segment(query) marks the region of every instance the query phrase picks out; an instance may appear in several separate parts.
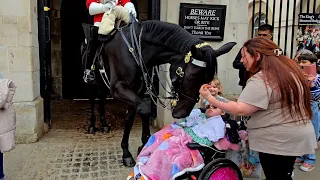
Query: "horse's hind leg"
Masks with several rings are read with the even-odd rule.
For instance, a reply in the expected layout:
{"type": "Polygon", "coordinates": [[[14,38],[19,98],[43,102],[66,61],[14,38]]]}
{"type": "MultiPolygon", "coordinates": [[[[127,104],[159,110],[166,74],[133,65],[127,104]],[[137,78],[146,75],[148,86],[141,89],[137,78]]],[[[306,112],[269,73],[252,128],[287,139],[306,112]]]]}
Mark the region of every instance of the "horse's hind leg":
{"type": "Polygon", "coordinates": [[[122,156],[124,166],[131,167],[132,167],[135,165],[135,161],[132,156],[132,155],[129,150],[129,140],[130,132],[132,128],[134,121],[136,113],[136,109],[132,109],[130,108],[126,113],[125,121],[124,132],[122,140],[121,145],[123,152],[123,158],[122,156]]]}
{"type": "Polygon", "coordinates": [[[90,121],[90,125],[88,129],[88,134],[95,134],[96,130],[95,123],[95,117],[94,113],[95,109],[95,97],[94,93],[95,94],[92,88],[95,88],[91,86],[89,88],[89,96],[90,106],[91,114],[90,121]]]}
{"type": "Polygon", "coordinates": [[[105,106],[106,96],[104,91],[102,89],[99,93],[99,106],[100,116],[101,128],[102,132],[107,133],[110,131],[110,128],[107,123],[105,116],[105,106]]]}

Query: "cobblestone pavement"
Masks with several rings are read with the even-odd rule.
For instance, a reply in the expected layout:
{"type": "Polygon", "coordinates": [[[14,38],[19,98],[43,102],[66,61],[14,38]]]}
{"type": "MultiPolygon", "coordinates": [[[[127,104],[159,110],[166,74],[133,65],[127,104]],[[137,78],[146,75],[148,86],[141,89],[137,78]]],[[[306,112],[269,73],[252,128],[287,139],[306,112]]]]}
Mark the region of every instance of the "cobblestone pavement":
{"type": "MultiPolygon", "coordinates": [[[[87,119],[90,117],[89,104],[85,101],[58,101],[53,103],[52,114],[52,129],[37,142],[32,144],[21,144],[17,145],[16,149],[5,154],[5,171],[7,176],[7,180],[68,180],[81,179],[91,180],[95,179],[102,180],[119,180],[126,179],[132,169],[124,167],[121,162],[122,150],[120,146],[123,130],[122,131],[123,117],[126,109],[123,104],[112,101],[108,101],[106,107],[106,117],[113,130],[107,134],[97,132],[94,136],[86,133],[89,124],[87,119]]],[[[138,146],[141,146],[141,121],[137,118],[132,131],[129,142],[131,153],[136,156],[138,146]]],[[[96,126],[99,127],[99,121],[96,126]]]]}
{"type": "MultiPolygon", "coordinates": [[[[120,145],[122,134],[122,128],[116,128],[108,134],[97,133],[96,135],[86,135],[87,117],[83,112],[87,105],[78,106],[74,107],[74,102],[66,106],[74,111],[65,113],[61,108],[60,103],[58,108],[59,112],[58,114],[56,107],[52,108],[57,112],[53,112],[53,128],[37,142],[32,144],[21,144],[17,145],[16,149],[5,154],[5,172],[8,180],[124,180],[133,169],[124,167],[121,162],[122,151],[120,145]],[[73,125],[76,127],[71,128],[73,125]]],[[[132,130],[130,141],[130,149],[133,155],[136,156],[137,149],[141,144],[140,138],[141,136],[141,124],[138,119],[132,130]]],[[[317,168],[313,171],[308,173],[304,173],[298,170],[295,171],[295,180],[314,180],[319,178],[320,174],[320,164],[318,161],[317,168]]],[[[113,109],[107,116],[112,116],[115,112],[119,113],[113,109]]],[[[318,151],[318,157],[320,157],[320,152],[318,151]]],[[[151,131],[155,132],[155,128],[151,131]]]]}
{"type": "MultiPolygon", "coordinates": [[[[83,179],[90,180],[94,179],[105,180],[121,180],[125,179],[132,169],[124,167],[121,162],[122,151],[120,145],[122,131],[114,131],[107,137],[106,135],[98,134],[94,136],[90,135],[82,134],[77,131],[69,130],[52,130],[37,143],[26,145],[18,145],[15,150],[5,155],[5,163],[7,176],[7,180],[66,180],[83,179]],[[13,164],[18,165],[18,167],[12,166],[13,164]]],[[[137,148],[140,144],[140,128],[136,126],[131,136],[130,143],[132,153],[135,157],[137,148]]]]}

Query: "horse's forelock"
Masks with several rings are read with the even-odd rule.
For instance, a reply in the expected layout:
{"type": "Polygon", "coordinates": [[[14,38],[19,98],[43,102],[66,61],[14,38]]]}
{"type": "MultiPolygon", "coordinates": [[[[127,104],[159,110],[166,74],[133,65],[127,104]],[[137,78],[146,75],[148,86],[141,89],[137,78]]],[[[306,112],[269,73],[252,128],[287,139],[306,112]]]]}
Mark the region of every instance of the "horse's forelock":
{"type": "Polygon", "coordinates": [[[212,71],[214,72],[208,74],[212,74],[215,75],[217,72],[217,60],[215,51],[209,46],[205,46],[207,47],[203,47],[202,50],[205,51],[205,55],[204,60],[206,60],[207,65],[207,69],[208,71],[212,71]]]}

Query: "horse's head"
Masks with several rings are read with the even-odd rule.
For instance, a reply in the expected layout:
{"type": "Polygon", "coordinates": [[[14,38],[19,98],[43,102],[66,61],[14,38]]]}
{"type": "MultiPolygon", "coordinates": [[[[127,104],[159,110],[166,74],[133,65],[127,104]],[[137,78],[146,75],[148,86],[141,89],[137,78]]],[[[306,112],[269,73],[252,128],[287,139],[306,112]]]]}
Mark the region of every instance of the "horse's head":
{"type": "Polygon", "coordinates": [[[217,57],[224,54],[229,52],[233,47],[237,43],[231,42],[224,45],[217,50],[213,50],[208,44],[204,43],[196,45],[191,47],[191,51],[188,53],[184,59],[185,61],[177,65],[171,66],[170,71],[170,75],[172,80],[173,88],[177,100],[172,102],[173,109],[172,116],[175,118],[183,118],[189,115],[194,106],[199,100],[199,90],[202,84],[208,83],[212,81],[217,71],[217,57]]]}

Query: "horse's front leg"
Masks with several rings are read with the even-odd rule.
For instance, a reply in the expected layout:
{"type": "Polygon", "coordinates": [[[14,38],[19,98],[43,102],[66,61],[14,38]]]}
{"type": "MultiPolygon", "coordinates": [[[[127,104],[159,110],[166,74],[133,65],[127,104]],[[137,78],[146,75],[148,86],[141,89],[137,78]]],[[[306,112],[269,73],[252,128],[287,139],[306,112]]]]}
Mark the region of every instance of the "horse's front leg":
{"type": "Polygon", "coordinates": [[[135,162],[130,152],[129,151],[129,146],[128,142],[130,134],[131,129],[133,125],[134,119],[136,112],[138,112],[141,116],[143,121],[148,124],[146,127],[144,124],[143,131],[143,143],[146,143],[148,139],[146,139],[150,137],[150,131],[149,126],[148,122],[145,122],[145,120],[150,118],[151,112],[150,108],[137,94],[133,92],[131,88],[124,83],[120,82],[117,82],[113,90],[113,97],[117,99],[121,100],[130,106],[130,108],[127,113],[127,115],[125,119],[125,125],[123,137],[122,141],[121,146],[123,150],[123,162],[124,166],[128,166],[131,167],[135,165],[135,162]]]}
{"type": "Polygon", "coordinates": [[[138,107],[137,110],[142,120],[142,134],[141,138],[142,144],[138,149],[138,155],[139,155],[144,146],[147,142],[150,136],[151,136],[150,129],[150,123],[152,115],[151,111],[151,107],[147,106],[145,106],[145,103],[141,103],[138,107]]]}
{"type": "Polygon", "coordinates": [[[136,109],[130,108],[126,113],[125,119],[124,132],[121,144],[121,147],[123,151],[122,162],[123,160],[123,165],[128,167],[132,167],[135,165],[135,161],[132,156],[132,155],[129,150],[129,142],[130,132],[132,128],[134,121],[136,113],[136,109]]]}

